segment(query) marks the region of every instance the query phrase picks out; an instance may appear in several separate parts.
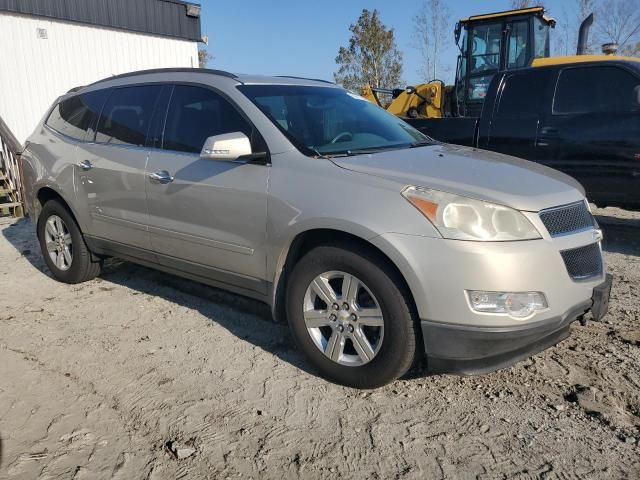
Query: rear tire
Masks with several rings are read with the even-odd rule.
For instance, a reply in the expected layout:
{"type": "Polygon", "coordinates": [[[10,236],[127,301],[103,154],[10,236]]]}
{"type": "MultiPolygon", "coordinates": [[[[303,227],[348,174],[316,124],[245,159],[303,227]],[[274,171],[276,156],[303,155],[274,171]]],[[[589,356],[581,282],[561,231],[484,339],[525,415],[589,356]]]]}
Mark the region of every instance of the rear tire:
{"type": "Polygon", "coordinates": [[[294,267],[287,283],[287,316],[291,332],[298,347],[324,378],[346,386],[365,389],[381,387],[404,375],[411,366],[417,354],[416,340],[418,336],[412,305],[401,278],[385,259],[356,245],[319,246],[308,252],[294,267]]]}
{"type": "Polygon", "coordinates": [[[64,283],[74,284],[91,280],[100,274],[102,264],[101,260],[94,260],[87,246],[81,231],[75,220],[66,207],[60,202],[56,200],[49,200],[44,206],[38,219],[37,234],[45,262],[55,278],[64,283]]]}

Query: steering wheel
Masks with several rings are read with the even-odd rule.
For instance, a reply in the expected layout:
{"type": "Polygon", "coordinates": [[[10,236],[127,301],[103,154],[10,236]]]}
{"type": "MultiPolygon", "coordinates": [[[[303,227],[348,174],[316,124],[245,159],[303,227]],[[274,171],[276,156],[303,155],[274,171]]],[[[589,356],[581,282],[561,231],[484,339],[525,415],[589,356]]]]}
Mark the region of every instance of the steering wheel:
{"type": "Polygon", "coordinates": [[[349,137],[349,140],[353,139],[353,134],[350,132],[345,132],[347,131],[339,133],[335,138],[334,136],[333,140],[329,143],[333,144],[337,143],[337,142],[346,137],[349,137]]]}

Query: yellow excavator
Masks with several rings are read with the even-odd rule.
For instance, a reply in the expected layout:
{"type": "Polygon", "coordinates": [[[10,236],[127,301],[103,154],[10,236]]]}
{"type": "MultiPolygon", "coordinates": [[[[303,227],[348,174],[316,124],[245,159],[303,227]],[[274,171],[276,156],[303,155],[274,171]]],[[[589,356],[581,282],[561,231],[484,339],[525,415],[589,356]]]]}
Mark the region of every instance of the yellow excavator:
{"type": "MultiPolygon", "coordinates": [[[[546,15],[544,7],[528,8],[473,16],[460,20],[455,26],[455,40],[460,50],[457,64],[455,85],[447,86],[440,80],[401,89],[387,89],[365,86],[360,93],[364,97],[380,106],[386,107],[389,112],[402,117],[415,118],[432,118],[478,116],[481,110],[484,98],[493,77],[499,71],[521,68],[531,65],[534,59],[550,57],[550,29],[555,27],[556,21],[546,15]],[[381,96],[391,97],[390,103],[382,101],[381,96]]],[[[578,54],[584,53],[588,31],[594,19],[592,15],[581,25],[578,54]]]]}

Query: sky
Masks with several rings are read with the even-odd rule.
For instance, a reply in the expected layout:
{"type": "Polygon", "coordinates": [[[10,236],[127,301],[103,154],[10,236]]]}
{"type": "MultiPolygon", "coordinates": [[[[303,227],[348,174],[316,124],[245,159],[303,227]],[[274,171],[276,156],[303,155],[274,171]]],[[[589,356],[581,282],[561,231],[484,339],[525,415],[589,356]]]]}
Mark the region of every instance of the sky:
{"type": "MultiPolygon", "coordinates": [[[[245,0],[200,0],[202,7],[202,34],[209,36],[209,44],[206,48],[214,58],[207,66],[237,73],[246,73],[276,75],[290,75],[333,80],[333,73],[336,69],[335,58],[340,47],[348,45],[350,24],[355,23],[363,8],[378,9],[386,26],[394,29],[397,47],[403,54],[403,79],[406,85],[422,83],[429,79],[421,78],[418,73],[420,56],[418,51],[412,47],[413,19],[423,4],[423,0],[245,0]]],[[[449,83],[453,78],[458,51],[454,41],[453,26],[456,20],[472,15],[507,10],[510,4],[509,0],[443,0],[452,12],[450,42],[442,53],[443,62],[449,66],[451,72],[442,79],[449,83]]],[[[567,10],[563,5],[567,0],[545,0],[545,4],[553,16],[559,17],[567,10]]]]}

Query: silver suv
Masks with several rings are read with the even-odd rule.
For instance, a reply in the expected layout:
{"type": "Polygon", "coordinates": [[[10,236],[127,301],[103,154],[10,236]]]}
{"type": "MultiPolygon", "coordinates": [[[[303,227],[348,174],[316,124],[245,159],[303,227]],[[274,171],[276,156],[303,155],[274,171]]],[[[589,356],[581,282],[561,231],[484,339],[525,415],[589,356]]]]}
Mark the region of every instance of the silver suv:
{"type": "Polygon", "coordinates": [[[601,236],[579,185],[568,176],[535,164],[502,155],[437,143],[360,97],[327,82],[289,77],[241,76],[213,70],[168,70],[137,72],[107,79],[67,94],[56,101],[28,141],[23,157],[28,205],[48,267],[58,280],[74,284],[98,276],[104,257],[120,257],[267,302],[277,319],[287,319],[298,347],[323,376],[338,383],[363,388],[378,387],[404,374],[424,354],[431,372],[481,373],[501,368],[558,342],[569,334],[570,324],[590,310],[597,319],[606,313],[611,281],[605,273],[600,244],[601,236]]]}

